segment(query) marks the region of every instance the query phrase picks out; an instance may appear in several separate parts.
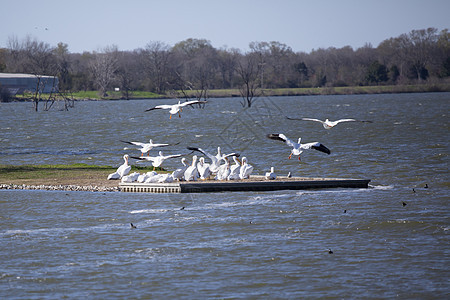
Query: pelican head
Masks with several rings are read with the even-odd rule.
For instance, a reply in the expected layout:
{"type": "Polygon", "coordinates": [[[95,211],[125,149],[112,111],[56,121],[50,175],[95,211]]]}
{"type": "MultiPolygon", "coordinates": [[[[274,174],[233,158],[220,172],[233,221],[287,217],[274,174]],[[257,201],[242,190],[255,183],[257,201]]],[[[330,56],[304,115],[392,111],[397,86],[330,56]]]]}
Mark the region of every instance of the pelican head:
{"type": "Polygon", "coordinates": [[[301,138],[298,138],[298,142],[296,143],[301,144],[301,138]]]}
{"type": "Polygon", "coordinates": [[[186,165],[186,158],[183,157],[181,160],[182,163],[185,167],[186,165]]]}
{"type": "Polygon", "coordinates": [[[163,156],[163,152],[161,151],[159,151],[159,156],[163,156]]]}

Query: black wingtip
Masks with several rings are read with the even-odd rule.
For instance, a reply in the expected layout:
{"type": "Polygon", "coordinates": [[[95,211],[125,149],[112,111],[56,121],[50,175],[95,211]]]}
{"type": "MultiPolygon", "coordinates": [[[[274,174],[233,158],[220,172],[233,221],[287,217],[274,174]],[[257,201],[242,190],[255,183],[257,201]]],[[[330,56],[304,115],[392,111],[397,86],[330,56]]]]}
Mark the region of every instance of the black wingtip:
{"type": "Polygon", "coordinates": [[[280,137],[280,134],[269,134],[266,136],[270,139],[282,141],[282,142],[286,142],[286,140],[280,137]]]}
{"type": "Polygon", "coordinates": [[[130,158],[141,160],[142,160],[145,158],[133,156],[130,156],[130,158]]]}
{"type": "Polygon", "coordinates": [[[314,149],[327,154],[330,155],[331,153],[331,152],[327,147],[322,144],[318,145],[320,146],[312,146],[313,149],[314,147],[314,149]]]}

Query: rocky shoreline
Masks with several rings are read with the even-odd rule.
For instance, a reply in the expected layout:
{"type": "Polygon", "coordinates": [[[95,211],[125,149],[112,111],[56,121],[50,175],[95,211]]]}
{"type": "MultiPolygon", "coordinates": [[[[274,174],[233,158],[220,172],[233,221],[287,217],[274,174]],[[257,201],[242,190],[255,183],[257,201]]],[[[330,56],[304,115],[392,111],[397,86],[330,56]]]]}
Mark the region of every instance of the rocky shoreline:
{"type": "Polygon", "coordinates": [[[36,190],[59,191],[77,191],[100,192],[120,192],[120,188],[118,187],[91,186],[93,185],[86,186],[72,185],[41,185],[9,184],[0,184],[0,190],[4,189],[11,190],[36,190]]]}

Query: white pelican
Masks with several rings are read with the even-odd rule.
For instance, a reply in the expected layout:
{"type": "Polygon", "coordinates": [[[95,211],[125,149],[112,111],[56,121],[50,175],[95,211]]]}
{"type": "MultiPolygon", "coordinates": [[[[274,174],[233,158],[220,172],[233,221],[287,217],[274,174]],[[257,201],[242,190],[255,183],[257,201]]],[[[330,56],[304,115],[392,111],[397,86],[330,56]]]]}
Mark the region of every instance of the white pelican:
{"type": "Polygon", "coordinates": [[[173,144],[161,143],[153,143],[153,141],[151,138],[148,143],[129,141],[122,141],[122,142],[140,147],[141,155],[142,156],[145,154],[143,153],[147,153],[147,157],[149,155],[149,151],[156,147],[162,147],[176,145],[180,143],[173,144]]]}
{"type": "Polygon", "coordinates": [[[249,177],[253,170],[253,166],[249,164],[248,165],[247,159],[248,158],[244,157],[242,159],[242,165],[239,172],[239,178],[241,179],[245,179],[249,178],[249,177]]]}
{"type": "Polygon", "coordinates": [[[294,118],[286,117],[287,119],[292,120],[301,120],[318,122],[322,124],[325,129],[330,129],[342,122],[363,122],[372,123],[372,121],[362,121],[354,119],[340,119],[335,121],[331,121],[328,119],[327,119],[324,121],[318,119],[310,118],[294,118]]]}
{"type": "Polygon", "coordinates": [[[129,165],[128,164],[129,155],[127,154],[123,155],[124,163],[120,166],[118,168],[114,173],[108,175],[108,180],[115,179],[119,179],[128,174],[131,169],[131,166],[129,165]]]}
{"type": "Polygon", "coordinates": [[[139,175],[136,181],[140,183],[143,183],[144,182],[149,178],[157,174],[156,172],[152,171],[153,172],[149,172],[139,175]]]}
{"type": "Polygon", "coordinates": [[[137,181],[137,180],[140,175],[139,173],[135,172],[133,172],[133,173],[122,177],[121,182],[128,182],[128,183],[132,182],[137,181]]]}
{"type": "Polygon", "coordinates": [[[168,173],[164,174],[159,174],[158,182],[161,183],[170,183],[174,181],[174,179],[172,175],[173,174],[169,174],[168,173]]]}
{"type": "Polygon", "coordinates": [[[186,162],[186,158],[183,157],[181,160],[182,166],[178,168],[174,171],[173,171],[172,176],[175,180],[179,180],[177,181],[183,180],[184,176],[184,174],[188,166],[187,166],[186,162]]]}
{"type": "Polygon", "coordinates": [[[300,155],[303,151],[303,150],[312,149],[320,151],[329,154],[331,153],[329,149],[325,146],[322,144],[318,142],[307,143],[305,144],[301,144],[301,138],[299,138],[297,143],[296,143],[292,141],[283,134],[270,134],[266,136],[271,139],[278,140],[285,142],[288,146],[293,147],[293,148],[290,155],[289,154],[289,158],[290,160],[292,155],[298,155],[298,159],[301,160],[300,155]]]}
{"type": "Polygon", "coordinates": [[[144,182],[147,183],[154,183],[158,182],[160,177],[158,173],[157,175],[157,172],[153,172],[155,171],[151,172],[147,172],[147,176],[144,182]]]}
{"type": "Polygon", "coordinates": [[[181,101],[178,101],[178,103],[173,105],[165,105],[167,104],[162,105],[158,105],[152,108],[146,110],[146,111],[150,111],[158,109],[169,109],[170,117],[169,119],[171,119],[172,115],[178,113],[180,118],[181,118],[181,112],[183,107],[189,105],[205,103],[207,103],[207,101],[193,100],[191,101],[189,101],[181,103],[181,101]]]}
{"type": "Polygon", "coordinates": [[[173,155],[169,155],[165,156],[162,151],[159,151],[159,155],[154,157],[150,156],[138,157],[131,156],[132,158],[140,160],[144,160],[151,161],[154,168],[155,169],[156,167],[160,167],[165,160],[167,159],[179,157],[183,156],[180,154],[173,155]]]}
{"type": "Polygon", "coordinates": [[[218,170],[215,179],[218,180],[226,180],[230,174],[230,164],[228,158],[225,158],[225,164],[221,165],[218,170]]]}
{"type": "Polygon", "coordinates": [[[205,163],[205,161],[204,157],[200,157],[199,159],[199,163],[197,164],[197,168],[199,173],[200,179],[204,180],[208,179],[211,174],[210,168],[210,164],[205,163]]]}
{"type": "Polygon", "coordinates": [[[274,171],[274,167],[271,167],[271,168],[270,172],[266,172],[265,174],[265,178],[268,180],[274,180],[278,177],[277,176],[274,171]]]}
{"type": "Polygon", "coordinates": [[[235,180],[239,179],[239,175],[241,166],[241,164],[236,156],[233,156],[234,164],[230,168],[230,173],[227,178],[227,180],[235,180]]]}
{"type": "Polygon", "coordinates": [[[235,152],[225,155],[221,154],[221,149],[219,146],[217,155],[213,155],[200,148],[190,147],[186,148],[193,151],[197,151],[203,154],[208,157],[211,161],[210,167],[210,171],[213,173],[217,172],[220,166],[221,161],[230,156],[235,156],[239,157],[240,155],[237,153],[233,153],[235,152]]]}
{"type": "Polygon", "coordinates": [[[184,174],[184,177],[186,181],[196,181],[199,177],[198,171],[197,168],[197,158],[199,158],[195,155],[194,154],[192,164],[186,170],[184,174]]]}

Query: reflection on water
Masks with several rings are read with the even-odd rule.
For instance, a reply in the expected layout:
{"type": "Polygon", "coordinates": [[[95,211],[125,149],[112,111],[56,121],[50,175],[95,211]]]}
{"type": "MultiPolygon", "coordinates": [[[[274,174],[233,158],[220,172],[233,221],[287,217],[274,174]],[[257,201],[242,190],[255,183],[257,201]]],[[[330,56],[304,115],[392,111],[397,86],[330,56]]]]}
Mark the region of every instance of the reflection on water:
{"type": "MultiPolygon", "coordinates": [[[[309,298],[313,297],[366,298],[371,297],[444,298],[450,288],[447,281],[449,212],[447,207],[449,182],[448,173],[449,127],[447,119],[450,103],[448,93],[424,94],[294,97],[280,97],[260,100],[250,109],[244,110],[237,99],[211,99],[204,109],[184,109],[181,118],[169,118],[166,111],[143,112],[148,108],[171,100],[154,100],[78,102],[72,111],[33,112],[29,103],[0,104],[0,164],[58,163],[83,163],[115,166],[121,164],[123,154],[141,154],[124,148],[123,140],[167,142],[180,144],[162,149],[167,154],[188,153],[187,146],[201,147],[214,152],[218,145],[226,152],[237,151],[247,157],[258,173],[267,172],[273,165],[277,174],[284,175],[366,178],[372,179],[371,188],[247,193],[243,192],[202,194],[149,194],[46,191],[0,191],[0,229],[2,265],[0,269],[0,298],[6,298],[207,298],[309,298]],[[303,142],[319,141],[331,149],[331,155],[307,150],[300,161],[288,158],[291,149],[282,143],[265,138],[268,133],[283,133],[294,140],[301,136],[303,142]],[[326,119],[353,118],[373,121],[373,123],[343,123],[328,131],[318,123],[286,120],[286,116],[326,119]],[[130,222],[138,227],[132,230],[130,222]]],[[[171,170],[180,163],[176,160],[167,160],[164,167],[171,170]]]]}

